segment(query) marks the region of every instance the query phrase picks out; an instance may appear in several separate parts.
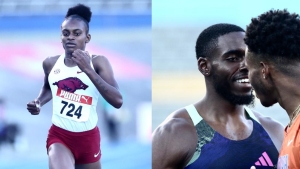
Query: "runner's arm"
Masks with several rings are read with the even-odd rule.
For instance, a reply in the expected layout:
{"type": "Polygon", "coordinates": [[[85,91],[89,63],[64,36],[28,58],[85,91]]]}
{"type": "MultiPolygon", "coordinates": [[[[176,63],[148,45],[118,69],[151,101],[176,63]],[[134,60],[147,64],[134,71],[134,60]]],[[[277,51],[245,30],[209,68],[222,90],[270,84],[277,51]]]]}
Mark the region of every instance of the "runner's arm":
{"type": "Polygon", "coordinates": [[[41,105],[42,106],[48,102],[52,99],[52,95],[51,90],[48,79],[50,73],[53,66],[53,63],[51,63],[50,58],[46,58],[43,62],[44,76],[44,83],[36,100],[39,100],[41,105]]]}
{"type": "Polygon", "coordinates": [[[48,80],[48,76],[53,66],[53,65],[50,60],[50,58],[46,58],[43,62],[43,67],[45,76],[44,77],[44,82],[42,87],[38,96],[35,100],[30,102],[27,104],[27,108],[30,113],[34,115],[36,115],[40,113],[40,108],[45,104],[52,99],[52,95],[48,80]]]}
{"type": "Polygon", "coordinates": [[[95,70],[96,71],[89,71],[85,73],[90,77],[90,78],[93,83],[94,83],[98,90],[106,101],[116,108],[120,108],[122,106],[123,102],[122,96],[119,90],[119,89],[118,85],[114,77],[114,74],[111,66],[108,60],[103,56],[97,56],[93,57],[93,63],[95,70]]]}

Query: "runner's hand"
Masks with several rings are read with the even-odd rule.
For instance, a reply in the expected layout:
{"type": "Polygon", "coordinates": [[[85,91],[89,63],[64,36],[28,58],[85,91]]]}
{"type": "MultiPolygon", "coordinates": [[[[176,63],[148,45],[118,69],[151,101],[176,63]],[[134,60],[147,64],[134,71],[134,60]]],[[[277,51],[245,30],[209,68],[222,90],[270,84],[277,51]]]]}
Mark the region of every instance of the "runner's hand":
{"type": "Polygon", "coordinates": [[[28,103],[27,104],[27,110],[33,115],[38,115],[40,112],[41,104],[40,106],[40,101],[39,100],[36,100],[32,101],[28,103]]]}
{"type": "Polygon", "coordinates": [[[91,64],[90,66],[91,61],[90,63],[91,58],[88,52],[87,51],[83,51],[79,49],[76,49],[72,54],[72,60],[76,62],[77,66],[84,72],[87,70],[91,69],[91,64]]]}

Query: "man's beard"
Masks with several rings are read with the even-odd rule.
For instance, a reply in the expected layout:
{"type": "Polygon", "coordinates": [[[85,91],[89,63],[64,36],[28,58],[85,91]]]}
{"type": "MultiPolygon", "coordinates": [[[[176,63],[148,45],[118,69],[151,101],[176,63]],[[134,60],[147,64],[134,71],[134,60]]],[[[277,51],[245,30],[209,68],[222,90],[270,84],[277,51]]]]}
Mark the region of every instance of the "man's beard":
{"type": "Polygon", "coordinates": [[[221,76],[219,76],[215,74],[212,75],[213,81],[213,86],[218,94],[226,100],[235,105],[247,105],[253,107],[254,107],[255,101],[255,97],[253,94],[253,89],[251,90],[251,94],[249,95],[237,95],[233,93],[230,91],[230,87],[228,83],[226,83],[225,79],[222,79],[221,76]]]}

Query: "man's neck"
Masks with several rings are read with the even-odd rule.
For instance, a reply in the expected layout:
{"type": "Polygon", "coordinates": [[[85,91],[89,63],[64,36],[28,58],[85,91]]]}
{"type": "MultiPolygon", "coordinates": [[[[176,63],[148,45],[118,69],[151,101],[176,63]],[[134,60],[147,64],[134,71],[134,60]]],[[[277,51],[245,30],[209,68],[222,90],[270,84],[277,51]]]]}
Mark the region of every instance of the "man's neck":
{"type": "Polygon", "coordinates": [[[299,88],[300,84],[299,78],[295,77],[290,77],[284,76],[286,77],[279,78],[273,81],[278,94],[278,102],[281,107],[285,109],[290,118],[295,110],[300,104],[300,92],[299,88]]]}
{"type": "Polygon", "coordinates": [[[253,129],[253,125],[252,121],[248,120],[245,115],[244,106],[240,105],[233,105],[227,101],[221,98],[210,97],[206,96],[204,99],[197,103],[195,105],[200,115],[206,122],[210,126],[216,131],[226,138],[233,140],[241,140],[245,139],[249,137],[253,129]]]}
{"type": "Polygon", "coordinates": [[[243,105],[239,105],[233,104],[218,95],[216,96],[209,94],[211,95],[206,95],[203,100],[202,99],[199,103],[195,104],[198,105],[201,110],[201,116],[203,116],[207,117],[207,120],[216,121],[220,122],[225,123],[229,120],[235,118],[239,119],[244,117],[244,107],[243,105]]]}

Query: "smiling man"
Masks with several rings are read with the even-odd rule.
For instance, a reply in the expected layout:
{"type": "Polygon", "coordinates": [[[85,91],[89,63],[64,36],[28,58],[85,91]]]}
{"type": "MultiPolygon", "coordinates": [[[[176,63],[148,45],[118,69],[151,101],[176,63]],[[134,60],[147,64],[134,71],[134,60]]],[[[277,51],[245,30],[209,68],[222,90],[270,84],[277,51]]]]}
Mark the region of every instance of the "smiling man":
{"type": "Polygon", "coordinates": [[[272,168],[277,164],[278,151],[282,144],[283,134],[279,134],[283,128],[280,124],[255,112],[244,106],[253,103],[253,99],[252,88],[249,82],[248,75],[248,71],[245,66],[245,52],[246,46],[244,42],[245,33],[243,29],[235,25],[229,24],[217,24],[209,27],[202,32],[199,36],[196,43],[196,54],[198,62],[198,69],[205,76],[206,90],[206,95],[199,101],[186,107],[173,112],[153,133],[153,150],[152,165],[153,169],[180,169],[185,168],[189,169],[208,168],[228,168],[232,169],[249,168],[254,165],[258,168],[263,167],[272,168]]]}

